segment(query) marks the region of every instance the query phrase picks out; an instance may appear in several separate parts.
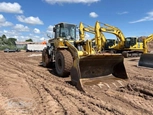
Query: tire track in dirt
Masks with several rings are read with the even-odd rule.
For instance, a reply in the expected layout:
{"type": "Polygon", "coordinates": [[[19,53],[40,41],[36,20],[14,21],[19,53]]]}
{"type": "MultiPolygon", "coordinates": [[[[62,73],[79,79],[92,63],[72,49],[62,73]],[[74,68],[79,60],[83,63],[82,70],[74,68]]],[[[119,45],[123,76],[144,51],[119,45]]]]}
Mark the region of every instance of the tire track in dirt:
{"type": "MultiPolygon", "coordinates": [[[[17,65],[18,65],[18,64],[17,63],[17,65]]],[[[93,103],[93,102],[92,101],[92,103],[93,103]]]]}
{"type": "MultiPolygon", "coordinates": [[[[65,104],[69,103],[70,104],[69,100],[66,102],[64,102],[65,104]]],[[[65,101],[65,99],[63,100],[65,101]]],[[[55,92],[56,92],[56,91],[55,90],[55,92]]],[[[72,113],[71,112],[71,114],[72,114],[72,113]]]]}
{"type": "MultiPolygon", "coordinates": [[[[21,107],[26,105],[20,105],[18,104],[23,103],[29,104],[25,102],[27,101],[27,99],[24,103],[21,99],[24,99],[25,97],[20,97],[20,96],[21,92],[22,94],[21,96],[26,96],[25,94],[27,93],[21,91],[19,94],[15,91],[17,90],[22,90],[22,88],[20,89],[20,86],[25,88],[27,89],[25,85],[24,79],[21,77],[19,76],[22,75],[22,72],[20,72],[14,67],[10,65],[10,62],[12,61],[8,60],[4,55],[4,60],[0,62],[3,62],[3,64],[1,63],[0,67],[1,73],[0,77],[5,81],[5,87],[7,89],[3,89],[3,91],[2,92],[7,95],[2,95],[2,97],[1,97],[3,100],[0,102],[3,103],[10,102],[8,103],[7,103],[6,107],[7,107],[9,103],[10,108],[9,106],[8,110],[5,110],[7,113],[9,115],[9,113],[13,113],[11,115],[14,113],[15,114],[29,114],[29,111],[31,115],[32,114],[28,108],[26,110],[21,107]],[[8,98],[5,100],[2,98],[8,98]],[[13,102],[13,100],[16,100],[16,102],[13,102]],[[10,96],[8,95],[11,94],[10,96]],[[20,99],[18,98],[22,98],[20,99]],[[7,64],[4,64],[5,63],[7,64]]],[[[4,86],[4,85],[0,83],[2,85],[3,85],[4,88],[4,86]]]]}
{"type": "MultiPolygon", "coordinates": [[[[130,80],[131,80],[128,85],[133,89],[131,90],[126,87],[121,88],[116,91],[112,90],[104,91],[94,91],[89,94],[89,93],[86,94],[79,91],[73,86],[72,86],[64,81],[67,79],[57,77],[48,72],[49,71],[45,68],[39,67],[38,65],[40,58],[36,57],[25,57],[30,54],[23,54],[21,58],[15,55],[8,59],[4,60],[9,63],[8,65],[2,65],[9,68],[10,65],[11,65],[10,69],[15,69],[17,74],[25,73],[19,77],[23,77],[28,83],[30,88],[34,94],[34,97],[37,103],[38,107],[36,107],[36,111],[33,113],[46,114],[50,113],[55,114],[70,114],[76,112],[78,112],[78,114],[93,114],[91,113],[100,114],[128,114],[126,115],[135,114],[153,114],[152,111],[152,98],[153,96],[144,93],[143,91],[147,91],[152,93],[152,84],[151,86],[152,80],[152,76],[150,76],[149,72],[148,75],[147,79],[143,79],[143,73],[139,71],[143,69],[138,69],[135,67],[131,67],[134,68],[131,73],[128,69],[128,71],[130,75],[130,80]],[[53,107],[53,103],[57,106],[53,107]],[[137,77],[134,76],[137,74],[137,77]],[[70,103],[68,106],[68,102],[70,103]],[[138,76],[141,75],[140,77],[138,76]],[[141,90],[139,89],[142,88],[141,90]]],[[[127,65],[129,66],[132,64],[134,65],[137,62],[134,62],[127,65]]],[[[0,69],[2,68],[0,65],[0,69]]]]}

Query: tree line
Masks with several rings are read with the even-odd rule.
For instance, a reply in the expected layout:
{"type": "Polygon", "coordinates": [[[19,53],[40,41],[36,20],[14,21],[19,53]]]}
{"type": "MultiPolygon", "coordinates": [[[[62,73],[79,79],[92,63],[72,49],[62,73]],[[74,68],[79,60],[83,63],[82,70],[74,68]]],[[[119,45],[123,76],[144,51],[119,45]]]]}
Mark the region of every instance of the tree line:
{"type": "MultiPolygon", "coordinates": [[[[1,37],[0,35],[0,50],[4,50],[6,48],[12,49],[16,48],[16,43],[14,43],[18,40],[15,38],[7,38],[6,35],[2,35],[1,37]]],[[[33,40],[32,39],[29,39],[25,40],[25,42],[33,42],[33,40]]]]}

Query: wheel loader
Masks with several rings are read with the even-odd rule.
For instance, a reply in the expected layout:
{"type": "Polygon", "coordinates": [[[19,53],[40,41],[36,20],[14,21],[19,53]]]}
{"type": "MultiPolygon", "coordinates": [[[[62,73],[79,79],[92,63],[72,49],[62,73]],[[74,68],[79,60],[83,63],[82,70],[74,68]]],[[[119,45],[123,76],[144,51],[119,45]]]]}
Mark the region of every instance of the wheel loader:
{"type": "MultiPolygon", "coordinates": [[[[119,28],[112,26],[108,24],[107,24],[101,23],[97,21],[96,24],[100,26],[102,24],[103,24],[103,28],[102,26],[99,30],[101,31],[99,32],[104,32],[114,34],[117,38],[118,39],[119,39],[117,43],[117,44],[112,45],[112,43],[108,43],[107,41],[108,46],[110,44],[114,47],[106,46],[111,48],[108,48],[113,51],[115,53],[122,53],[122,55],[126,58],[136,56],[140,56],[143,52],[143,43],[138,41],[138,38],[134,37],[125,37],[121,30],[119,28]]],[[[111,40],[110,42],[112,42],[111,40]]]]}
{"type": "MultiPolygon", "coordinates": [[[[71,83],[76,86],[76,88],[82,91],[86,92],[85,88],[91,86],[93,86],[104,83],[110,83],[110,81],[114,82],[117,81],[121,84],[120,80],[121,81],[127,80],[128,78],[124,64],[124,58],[122,55],[114,54],[102,54],[94,49],[92,44],[92,40],[88,40],[83,39],[83,37],[78,40],[76,40],[76,30],[77,26],[75,24],[63,23],[64,22],[56,24],[53,30],[55,34],[54,38],[50,39],[47,44],[47,47],[43,49],[42,56],[42,60],[43,66],[48,67],[53,63],[55,63],[55,69],[58,75],[59,76],[64,77],[71,76],[71,83]]],[[[95,47],[99,47],[100,43],[101,42],[97,42],[95,47]]]]}
{"type": "Polygon", "coordinates": [[[140,58],[138,64],[138,66],[144,67],[153,68],[153,54],[151,50],[150,52],[147,44],[152,41],[153,41],[153,34],[152,34],[147,37],[148,38],[143,39],[143,49],[144,47],[143,53],[140,58]]]}

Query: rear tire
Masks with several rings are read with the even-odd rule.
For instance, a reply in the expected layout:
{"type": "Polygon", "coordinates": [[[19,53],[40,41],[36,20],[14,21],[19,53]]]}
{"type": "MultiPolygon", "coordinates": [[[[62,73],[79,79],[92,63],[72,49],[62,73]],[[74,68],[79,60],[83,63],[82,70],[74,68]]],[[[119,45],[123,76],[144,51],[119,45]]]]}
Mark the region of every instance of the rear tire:
{"type": "Polygon", "coordinates": [[[57,52],[55,58],[55,68],[58,75],[62,77],[66,77],[69,76],[71,68],[72,68],[73,64],[73,60],[72,56],[70,52],[66,50],[60,50],[58,51],[57,52]]]}
{"type": "Polygon", "coordinates": [[[42,62],[44,67],[50,67],[50,61],[47,53],[47,49],[44,49],[42,53],[42,62]]]}

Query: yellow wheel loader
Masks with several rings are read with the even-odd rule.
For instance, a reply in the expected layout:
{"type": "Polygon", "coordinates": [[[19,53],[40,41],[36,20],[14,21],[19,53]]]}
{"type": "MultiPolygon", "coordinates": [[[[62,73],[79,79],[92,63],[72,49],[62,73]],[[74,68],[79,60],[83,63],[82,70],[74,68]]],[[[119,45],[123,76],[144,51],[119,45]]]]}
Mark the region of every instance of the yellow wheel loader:
{"type": "Polygon", "coordinates": [[[153,34],[152,34],[147,37],[148,38],[143,39],[143,45],[144,49],[143,54],[142,54],[138,63],[138,66],[146,67],[153,68],[153,52],[152,54],[153,51],[149,51],[148,45],[147,44],[152,41],[153,41],[153,34]]]}
{"type": "MultiPolygon", "coordinates": [[[[111,48],[108,48],[113,51],[115,53],[122,53],[122,54],[126,59],[127,57],[140,56],[143,52],[143,43],[138,41],[138,38],[134,37],[125,37],[121,30],[118,28],[110,25],[101,23],[97,21],[96,24],[100,26],[102,24],[103,24],[103,28],[102,26],[99,30],[101,31],[99,32],[104,32],[113,34],[117,37],[118,41],[117,44],[112,45],[111,43],[111,45],[114,47],[106,46],[111,48]]],[[[110,43],[107,42],[108,46],[110,43]]],[[[111,40],[110,42],[112,42],[111,40]]]]}
{"type": "MultiPolygon", "coordinates": [[[[117,84],[114,84],[117,80],[119,85],[123,84],[119,81],[123,81],[128,79],[128,76],[125,69],[123,61],[124,61],[124,57],[122,55],[114,54],[103,54],[99,53],[94,49],[92,44],[92,40],[85,40],[81,37],[80,40],[76,40],[76,30],[77,26],[75,24],[63,23],[58,23],[60,24],[56,24],[53,30],[55,33],[55,37],[49,40],[47,44],[47,47],[43,50],[42,55],[42,60],[44,64],[43,65],[47,67],[53,63],[55,63],[55,68],[58,75],[63,77],[71,75],[71,83],[75,85],[79,90],[84,91],[86,87],[93,86],[104,83],[104,84],[112,82],[110,83],[115,85],[113,86],[114,88],[117,84]]],[[[101,44],[96,44],[97,48],[101,44]]]]}

